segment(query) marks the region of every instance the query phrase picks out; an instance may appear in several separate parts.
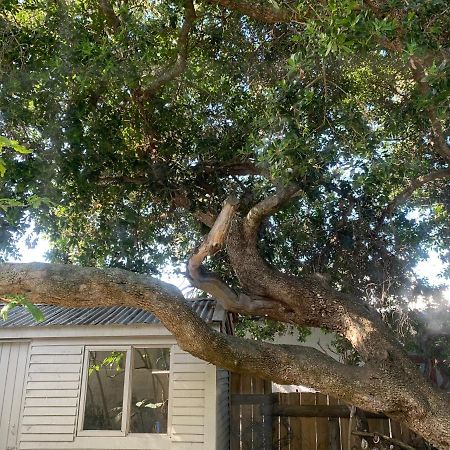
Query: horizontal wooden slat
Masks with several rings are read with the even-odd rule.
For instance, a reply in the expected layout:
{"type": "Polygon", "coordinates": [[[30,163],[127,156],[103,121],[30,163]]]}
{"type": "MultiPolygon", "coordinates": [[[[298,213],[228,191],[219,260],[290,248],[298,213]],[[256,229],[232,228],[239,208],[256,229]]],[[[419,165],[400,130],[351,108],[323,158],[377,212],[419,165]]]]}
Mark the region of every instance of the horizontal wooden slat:
{"type": "Polygon", "coordinates": [[[194,407],[199,407],[204,405],[204,398],[174,398],[172,401],[173,406],[194,407]]]}
{"type": "Polygon", "coordinates": [[[79,382],[75,381],[71,382],[67,381],[68,382],[62,381],[56,381],[54,382],[27,382],[27,389],[30,390],[34,389],[41,390],[45,390],[49,389],[56,390],[60,390],[58,389],[64,390],[79,389],[79,382]]]}
{"type": "Polygon", "coordinates": [[[174,390],[195,389],[204,389],[205,384],[203,380],[199,381],[184,381],[174,380],[173,383],[173,388],[174,390]]]}
{"type": "Polygon", "coordinates": [[[82,354],[66,354],[60,355],[62,354],[49,355],[39,354],[37,355],[32,355],[30,361],[33,364],[41,363],[46,364],[80,364],[82,360],[82,354]]]}
{"type": "Polygon", "coordinates": [[[175,425],[204,425],[204,417],[203,415],[195,416],[176,416],[176,415],[172,417],[172,424],[175,425]]]}
{"type": "Polygon", "coordinates": [[[204,398],[205,396],[205,390],[203,389],[194,389],[190,390],[174,390],[172,396],[174,398],[204,398]]]}
{"type": "Polygon", "coordinates": [[[173,348],[173,352],[174,356],[176,354],[187,354],[187,352],[183,350],[178,346],[174,346],[173,348]]]}
{"type": "Polygon", "coordinates": [[[173,408],[172,412],[172,416],[198,416],[202,415],[202,417],[205,413],[204,407],[200,406],[201,407],[183,406],[178,406],[173,408]]]}
{"type": "Polygon", "coordinates": [[[28,376],[28,380],[31,381],[45,382],[46,381],[50,382],[59,381],[78,381],[80,377],[80,373],[30,373],[28,376]]]}
{"type": "Polygon", "coordinates": [[[173,443],[174,442],[192,442],[199,443],[204,442],[204,435],[200,434],[201,435],[189,434],[173,434],[171,438],[173,443]]]}
{"type": "Polygon", "coordinates": [[[171,446],[171,450],[198,450],[198,443],[186,442],[172,442],[171,446]]]}
{"type": "Polygon", "coordinates": [[[175,381],[201,381],[205,380],[205,372],[197,372],[193,371],[195,372],[177,372],[173,373],[172,379],[175,381]]]}
{"type": "Polygon", "coordinates": [[[32,346],[31,351],[31,355],[44,354],[49,354],[47,355],[56,354],[61,354],[59,355],[68,354],[82,354],[82,346],[60,346],[56,345],[52,346],[42,346],[36,345],[38,346],[32,346]]]}
{"type": "Polygon", "coordinates": [[[204,433],[204,429],[203,425],[173,425],[172,427],[172,431],[173,435],[178,434],[186,434],[203,435],[204,433]]]}
{"type": "Polygon", "coordinates": [[[73,434],[74,430],[74,425],[58,425],[54,424],[52,425],[26,425],[22,426],[22,433],[29,434],[69,434],[73,434]]]}
{"type": "Polygon", "coordinates": [[[206,371],[207,365],[205,364],[197,364],[193,363],[191,364],[174,364],[173,367],[173,371],[174,373],[179,372],[177,373],[184,372],[198,372],[196,371],[202,372],[206,371]]]}
{"type": "Polygon", "coordinates": [[[74,407],[25,407],[23,416],[35,416],[39,415],[46,416],[76,416],[76,408],[74,407]]]}
{"type": "Polygon", "coordinates": [[[21,442],[73,442],[73,434],[55,434],[51,435],[45,434],[22,434],[21,437],[21,442]]]}
{"type": "Polygon", "coordinates": [[[80,372],[82,364],[31,364],[29,368],[29,373],[46,373],[50,372],[67,373],[76,373],[80,372]]]}
{"type": "Polygon", "coordinates": [[[74,406],[78,405],[77,404],[78,400],[77,398],[26,398],[25,403],[25,407],[38,407],[40,406],[47,407],[74,406]]]}
{"type": "Polygon", "coordinates": [[[75,416],[25,416],[22,420],[22,425],[53,425],[51,424],[60,425],[75,425],[75,416]]]}
{"type": "Polygon", "coordinates": [[[185,364],[183,363],[192,364],[207,364],[202,360],[191,355],[187,353],[184,354],[178,354],[174,355],[173,362],[175,364],[185,364]]]}
{"type": "MultiPolygon", "coordinates": [[[[275,416],[298,417],[323,417],[346,418],[350,417],[350,410],[348,406],[344,405],[287,405],[277,404],[279,405],[274,405],[272,414],[275,416]]],[[[379,414],[369,412],[365,412],[364,415],[368,418],[386,418],[386,416],[379,414]]],[[[232,396],[234,402],[235,395],[232,396]]],[[[246,397],[244,394],[242,397],[246,397]]]]}
{"type": "Polygon", "coordinates": [[[71,389],[73,390],[66,389],[52,390],[49,389],[45,390],[27,390],[26,395],[27,398],[45,398],[49,397],[66,398],[74,398],[78,397],[78,389],[71,389]]]}

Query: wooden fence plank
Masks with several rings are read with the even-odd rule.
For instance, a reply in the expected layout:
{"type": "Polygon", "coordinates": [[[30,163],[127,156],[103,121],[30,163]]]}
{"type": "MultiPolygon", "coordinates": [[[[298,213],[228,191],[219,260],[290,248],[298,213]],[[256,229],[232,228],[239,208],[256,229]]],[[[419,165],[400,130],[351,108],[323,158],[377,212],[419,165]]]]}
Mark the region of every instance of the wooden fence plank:
{"type": "MultiPolygon", "coordinates": [[[[350,450],[348,447],[348,443],[349,423],[349,419],[345,418],[341,418],[339,419],[340,427],[340,431],[341,449],[344,450],[350,450]]],[[[344,405],[345,405],[345,403],[338,400],[339,404],[344,405]]]]}
{"type": "MultiPolygon", "coordinates": [[[[340,428],[339,419],[334,417],[330,418],[329,416],[328,420],[329,434],[329,447],[328,445],[329,450],[341,450],[340,428]]],[[[338,400],[332,397],[328,397],[328,405],[332,406],[338,404],[338,400]]]]}
{"type": "MultiPolygon", "coordinates": [[[[230,411],[231,412],[230,425],[230,450],[241,450],[241,441],[240,418],[240,405],[235,403],[232,399],[230,411]]],[[[233,394],[240,394],[240,379],[241,375],[236,373],[231,373],[230,388],[231,397],[233,400],[233,394]]]]}
{"type": "MultiPolygon", "coordinates": [[[[265,450],[263,443],[264,427],[264,422],[262,412],[262,405],[265,403],[261,403],[252,405],[252,450],[265,450]]],[[[252,393],[255,395],[264,395],[264,383],[262,379],[252,377],[252,393]]]]}
{"type": "MultiPolygon", "coordinates": [[[[241,448],[244,450],[253,450],[252,433],[252,407],[251,403],[246,405],[241,405],[241,441],[242,439],[241,448]]],[[[240,384],[241,394],[251,394],[251,377],[245,376],[241,376],[240,384]]]]}
{"type": "MultiPolygon", "coordinates": [[[[291,435],[290,442],[290,450],[301,450],[306,448],[302,446],[302,419],[299,417],[290,417],[290,431],[291,435]]],[[[289,400],[289,405],[294,406],[301,406],[301,393],[293,393],[288,395],[289,400]]]]}
{"type": "MultiPolygon", "coordinates": [[[[329,435],[328,418],[316,418],[317,440],[317,450],[328,450],[329,439],[329,435]]],[[[316,405],[328,405],[328,400],[327,396],[316,392],[316,405]]]]}
{"type": "MultiPolygon", "coordinates": [[[[302,418],[302,449],[316,449],[316,418],[302,418]]],[[[301,401],[302,405],[315,405],[315,393],[301,393],[301,401]]]]}
{"type": "Polygon", "coordinates": [[[401,427],[399,423],[391,419],[390,418],[390,422],[391,434],[394,439],[402,440],[401,431],[401,427]]]}
{"type": "MultiPolygon", "coordinates": [[[[273,450],[280,450],[280,422],[281,418],[279,416],[275,416],[273,417],[272,428],[272,446],[273,450]]],[[[272,394],[273,402],[274,406],[280,404],[280,393],[276,393],[272,394]]]]}
{"type": "MultiPolygon", "coordinates": [[[[291,450],[289,440],[290,442],[290,419],[287,417],[280,417],[280,429],[278,434],[279,436],[279,450],[291,450]]],[[[279,393],[279,402],[281,405],[285,404],[289,404],[289,394],[279,393]]]]}

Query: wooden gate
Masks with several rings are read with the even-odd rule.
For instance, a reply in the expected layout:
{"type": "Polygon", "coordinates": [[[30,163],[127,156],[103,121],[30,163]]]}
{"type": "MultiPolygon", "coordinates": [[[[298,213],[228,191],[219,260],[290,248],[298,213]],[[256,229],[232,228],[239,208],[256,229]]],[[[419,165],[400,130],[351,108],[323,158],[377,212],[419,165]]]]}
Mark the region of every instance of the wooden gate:
{"type": "Polygon", "coordinates": [[[231,450],[360,450],[363,438],[367,443],[367,449],[376,449],[380,450],[392,448],[410,450],[426,448],[423,440],[406,428],[384,416],[371,413],[364,413],[365,431],[358,434],[357,424],[360,416],[351,417],[352,408],[336,399],[319,393],[294,393],[284,394],[271,392],[271,383],[254,377],[232,374],[231,379],[231,423],[230,444],[231,450]],[[383,436],[390,439],[385,440],[383,436]]]}

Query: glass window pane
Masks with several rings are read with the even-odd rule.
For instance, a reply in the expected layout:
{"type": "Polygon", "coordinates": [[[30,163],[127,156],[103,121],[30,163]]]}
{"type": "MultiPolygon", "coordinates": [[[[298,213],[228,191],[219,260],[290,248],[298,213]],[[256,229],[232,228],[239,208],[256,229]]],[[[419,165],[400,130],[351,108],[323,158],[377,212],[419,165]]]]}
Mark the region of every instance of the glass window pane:
{"type": "Polygon", "coordinates": [[[170,353],[169,349],[141,348],[133,351],[132,395],[131,404],[130,429],[130,433],[167,433],[168,400],[169,392],[169,373],[162,372],[170,369],[170,353]]]}
{"type": "Polygon", "coordinates": [[[88,367],[88,377],[83,428],[85,430],[121,430],[125,372],[126,352],[110,351],[90,351],[88,355],[89,360],[88,367]]]}

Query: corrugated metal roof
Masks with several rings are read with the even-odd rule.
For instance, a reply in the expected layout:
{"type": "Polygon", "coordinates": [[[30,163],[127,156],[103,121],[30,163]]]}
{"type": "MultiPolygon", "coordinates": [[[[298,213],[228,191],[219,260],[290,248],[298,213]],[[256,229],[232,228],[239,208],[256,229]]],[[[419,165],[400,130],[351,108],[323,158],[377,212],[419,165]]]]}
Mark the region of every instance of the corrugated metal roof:
{"type": "MultiPolygon", "coordinates": [[[[37,323],[28,311],[22,307],[17,307],[11,310],[8,315],[8,319],[4,322],[0,317],[0,327],[20,327],[70,325],[99,325],[120,324],[124,325],[133,324],[156,324],[160,323],[159,319],[149,312],[141,309],[129,307],[119,307],[70,308],[46,305],[37,305],[44,315],[45,319],[42,323],[37,323]]],[[[212,322],[214,312],[216,303],[214,299],[197,299],[187,302],[192,308],[202,319],[208,323],[212,322]]]]}

